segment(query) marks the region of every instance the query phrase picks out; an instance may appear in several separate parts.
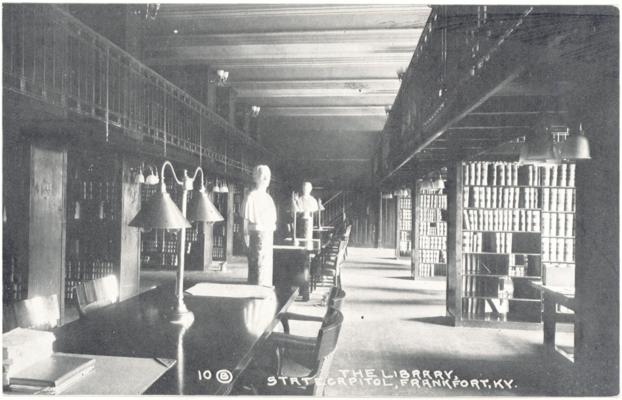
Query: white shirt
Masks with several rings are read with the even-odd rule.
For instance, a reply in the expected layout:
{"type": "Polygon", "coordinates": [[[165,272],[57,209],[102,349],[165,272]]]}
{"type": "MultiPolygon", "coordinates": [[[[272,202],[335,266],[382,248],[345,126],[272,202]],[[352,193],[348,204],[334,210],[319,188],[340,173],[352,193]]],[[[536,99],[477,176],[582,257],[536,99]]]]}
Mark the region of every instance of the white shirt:
{"type": "Polygon", "coordinates": [[[249,230],[264,231],[276,231],[276,208],[273,199],[267,192],[254,189],[248,195],[245,200],[242,208],[243,218],[249,220],[249,230]]]}

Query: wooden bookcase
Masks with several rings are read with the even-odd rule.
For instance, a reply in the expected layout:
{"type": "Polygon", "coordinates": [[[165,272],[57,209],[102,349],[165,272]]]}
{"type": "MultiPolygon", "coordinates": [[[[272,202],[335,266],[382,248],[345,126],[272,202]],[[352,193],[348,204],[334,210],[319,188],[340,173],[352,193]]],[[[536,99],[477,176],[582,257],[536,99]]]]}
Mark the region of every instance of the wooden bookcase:
{"type": "Polygon", "coordinates": [[[121,194],[121,168],[118,161],[113,158],[86,156],[77,152],[70,152],[68,163],[69,177],[67,187],[67,221],[66,240],[65,297],[67,301],[75,301],[75,288],[82,282],[99,278],[112,274],[119,275],[119,262],[118,258],[120,241],[119,239],[121,194]]]}
{"type": "Polygon", "coordinates": [[[242,209],[241,209],[245,194],[242,189],[234,193],[233,202],[234,209],[233,212],[234,217],[233,226],[233,255],[244,255],[246,251],[244,242],[243,233],[243,226],[242,209]]]}
{"type": "Polygon", "coordinates": [[[66,244],[64,297],[67,302],[75,302],[75,288],[82,282],[100,278],[112,274],[116,276],[119,286],[119,295],[122,300],[139,292],[139,232],[134,228],[128,226],[129,221],[138,211],[140,204],[138,195],[139,187],[134,183],[129,161],[123,157],[71,149],[68,153],[68,165],[66,203],[66,244]]]}
{"type": "MultiPolygon", "coordinates": [[[[177,270],[178,262],[179,230],[171,230],[153,229],[150,231],[143,232],[141,238],[141,269],[177,270]]],[[[193,223],[191,228],[186,228],[186,254],[196,251],[200,252],[201,236],[199,230],[199,223],[193,223]]],[[[141,184],[141,200],[143,203],[149,201],[150,197],[160,190],[160,184],[154,185],[141,184]]],[[[166,183],[167,189],[177,206],[181,208],[182,192],[178,184],[166,183]]],[[[193,191],[188,191],[188,204],[192,198],[193,191]]],[[[191,269],[188,261],[185,269],[191,269]]],[[[173,180],[168,178],[167,181],[173,180]]]]}
{"type": "Polygon", "coordinates": [[[227,225],[226,221],[228,208],[227,209],[228,201],[228,197],[233,193],[213,193],[213,202],[215,206],[225,219],[225,221],[218,222],[213,225],[213,237],[212,258],[216,261],[225,261],[227,252],[227,225]]]}
{"type": "Polygon", "coordinates": [[[398,223],[398,243],[400,256],[409,256],[411,252],[411,231],[412,211],[410,190],[407,190],[405,194],[397,197],[398,201],[398,210],[399,214],[398,223]]]}
{"type": "Polygon", "coordinates": [[[412,274],[413,278],[421,277],[442,276],[446,276],[447,272],[447,224],[443,216],[447,209],[447,194],[438,190],[422,190],[417,187],[417,191],[415,203],[415,222],[414,229],[416,233],[414,237],[415,241],[412,268],[412,274]]]}
{"type": "Polygon", "coordinates": [[[452,183],[450,216],[457,223],[449,233],[456,236],[449,239],[450,267],[451,279],[448,279],[448,311],[455,319],[457,324],[485,324],[495,322],[511,324],[541,323],[541,300],[539,292],[529,285],[529,280],[542,280],[545,268],[574,268],[574,164],[542,166],[523,165],[513,162],[472,161],[460,164],[454,171],[455,175],[452,183]]]}

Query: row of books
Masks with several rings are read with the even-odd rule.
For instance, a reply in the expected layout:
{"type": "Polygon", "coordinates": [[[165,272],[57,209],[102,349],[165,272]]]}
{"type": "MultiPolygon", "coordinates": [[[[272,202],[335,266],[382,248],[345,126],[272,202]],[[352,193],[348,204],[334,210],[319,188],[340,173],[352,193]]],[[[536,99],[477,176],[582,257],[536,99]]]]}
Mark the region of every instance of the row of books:
{"type": "Polygon", "coordinates": [[[432,249],[447,250],[447,243],[446,238],[439,236],[419,236],[418,244],[420,249],[432,249]]]}
{"type": "Polygon", "coordinates": [[[575,187],[575,178],[576,164],[562,164],[560,165],[551,165],[542,167],[544,170],[541,185],[547,187],[575,187]]]}
{"type": "Polygon", "coordinates": [[[571,212],[575,211],[575,204],[576,200],[575,191],[572,189],[548,188],[543,188],[542,205],[543,210],[550,211],[571,212]]]}
{"type": "Polygon", "coordinates": [[[407,240],[400,240],[399,247],[400,254],[404,254],[402,255],[408,254],[411,250],[411,242],[407,240]]]}
{"type": "Polygon", "coordinates": [[[84,200],[100,200],[108,202],[113,201],[118,198],[118,188],[116,182],[102,181],[97,182],[93,181],[74,181],[73,184],[74,192],[77,199],[84,200]]]}
{"type": "Polygon", "coordinates": [[[463,189],[463,206],[466,208],[472,207],[477,208],[524,208],[531,209],[538,208],[539,204],[539,191],[537,188],[519,187],[473,187],[465,186],[463,189]]]}
{"type": "Polygon", "coordinates": [[[214,246],[212,250],[212,257],[215,259],[225,259],[225,248],[223,247],[218,247],[214,246]]]}
{"type": "Polygon", "coordinates": [[[178,239],[158,240],[151,240],[143,239],[141,251],[145,253],[176,253],[178,246],[178,239]]]}
{"type": "Polygon", "coordinates": [[[483,232],[463,232],[463,251],[472,253],[477,252],[482,252],[483,244],[483,232]]]}
{"type": "Polygon", "coordinates": [[[178,263],[178,257],[177,253],[150,253],[147,255],[143,254],[141,257],[141,265],[149,267],[167,267],[173,269],[177,267],[178,263]]]}
{"type": "Polygon", "coordinates": [[[419,250],[419,261],[422,263],[447,263],[447,254],[445,250],[419,250]]]}
{"type": "Polygon", "coordinates": [[[494,247],[496,253],[508,254],[512,252],[512,240],[513,236],[512,233],[495,233],[494,239],[494,243],[493,247],[494,247]]]}
{"type": "Polygon", "coordinates": [[[447,272],[447,265],[444,263],[435,263],[419,262],[418,265],[418,276],[423,277],[442,276],[446,276],[447,272]]]}
{"type": "Polygon", "coordinates": [[[447,209],[447,197],[448,196],[444,195],[420,194],[420,201],[419,208],[434,208],[447,209]]]}
{"type": "Polygon", "coordinates": [[[523,265],[509,265],[508,268],[508,275],[511,277],[522,277],[527,276],[527,266],[523,265]]]}
{"type": "Polygon", "coordinates": [[[496,161],[492,162],[485,161],[481,162],[471,162],[463,163],[463,184],[473,186],[534,186],[557,187],[575,187],[575,164],[570,164],[552,165],[540,167],[536,167],[532,165],[519,166],[517,163],[496,161]]]}
{"type": "Polygon", "coordinates": [[[223,236],[217,235],[219,236],[213,236],[213,246],[216,247],[223,247],[225,243],[226,238],[223,236]]]}
{"type": "MultiPolygon", "coordinates": [[[[506,162],[469,162],[463,164],[463,185],[469,185],[486,186],[490,185],[495,186],[516,186],[519,184],[518,177],[518,164],[506,162]]],[[[535,181],[530,172],[530,181],[535,181]]],[[[533,168],[529,168],[529,172],[533,170],[533,168]]]]}
{"type": "Polygon", "coordinates": [[[510,277],[482,276],[467,276],[463,276],[463,282],[462,293],[463,297],[475,296],[480,297],[485,297],[501,299],[509,299],[514,297],[514,283],[510,277]]]}
{"type": "Polygon", "coordinates": [[[532,210],[520,210],[463,210],[463,229],[467,230],[488,231],[503,231],[526,232],[540,232],[540,219],[541,221],[540,211],[532,210]]]}
{"type": "Polygon", "coordinates": [[[543,237],[542,240],[542,256],[543,262],[564,262],[573,263],[575,259],[575,246],[574,239],[552,238],[543,237]]]}
{"type": "Polygon", "coordinates": [[[93,260],[78,260],[68,259],[66,263],[66,278],[72,280],[91,280],[111,274],[114,270],[114,263],[110,261],[97,259],[93,260]]]}
{"type": "Polygon", "coordinates": [[[442,222],[442,213],[441,209],[419,209],[417,215],[420,221],[431,222],[442,222]]]}
{"type": "Polygon", "coordinates": [[[548,213],[542,213],[542,235],[545,237],[563,237],[570,238],[574,237],[575,230],[574,229],[574,214],[570,213],[548,213]]]}
{"type": "Polygon", "coordinates": [[[436,236],[447,237],[447,224],[444,222],[438,222],[434,223],[426,222],[422,222],[418,224],[418,231],[420,235],[436,236]]]}

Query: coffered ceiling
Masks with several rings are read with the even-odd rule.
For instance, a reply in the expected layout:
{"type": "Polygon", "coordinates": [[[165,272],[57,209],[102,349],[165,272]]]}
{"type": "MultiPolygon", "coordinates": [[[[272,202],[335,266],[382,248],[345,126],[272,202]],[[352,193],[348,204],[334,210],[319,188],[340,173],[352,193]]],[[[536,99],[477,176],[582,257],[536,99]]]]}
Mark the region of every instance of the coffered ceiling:
{"type": "Polygon", "coordinates": [[[206,68],[229,70],[229,84],[234,88],[239,102],[261,106],[258,124],[261,140],[276,151],[280,159],[286,160],[293,179],[310,178],[319,186],[335,186],[347,182],[368,181],[370,167],[365,161],[371,157],[386,119],[385,106],[392,105],[400,85],[396,73],[406,70],[430,12],[429,7],[416,5],[246,4],[162,4],[155,20],[150,22],[147,28],[143,54],[144,62],[167,76],[180,76],[168,72],[181,69],[195,72],[187,79],[196,80],[196,84],[206,84],[206,68]]]}

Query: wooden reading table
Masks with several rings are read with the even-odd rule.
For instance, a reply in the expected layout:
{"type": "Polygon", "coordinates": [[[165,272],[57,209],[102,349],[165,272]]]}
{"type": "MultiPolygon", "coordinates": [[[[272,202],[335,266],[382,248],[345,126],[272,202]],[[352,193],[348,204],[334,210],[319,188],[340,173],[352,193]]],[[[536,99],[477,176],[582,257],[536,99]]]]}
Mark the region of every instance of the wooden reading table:
{"type": "MultiPolygon", "coordinates": [[[[176,302],[173,285],[165,285],[97,311],[86,317],[55,329],[55,351],[69,353],[176,360],[175,365],[169,369],[147,390],[146,394],[228,394],[239,375],[247,367],[259,348],[279,321],[278,315],[287,310],[296,297],[296,291],[290,288],[279,292],[271,288],[257,287],[258,295],[218,297],[199,295],[185,295],[186,306],[195,314],[194,323],[187,328],[169,322],[168,316],[176,302]]],[[[248,285],[226,285],[231,293],[235,293],[236,286],[244,293],[248,293],[248,285]]]]}
{"type": "MultiPolygon", "coordinates": [[[[555,343],[556,323],[574,323],[574,314],[562,313],[557,313],[557,305],[561,305],[575,312],[575,291],[573,287],[550,286],[544,284],[540,281],[531,281],[530,284],[535,288],[541,292],[543,300],[543,341],[546,349],[554,352],[558,351],[555,343]]],[[[560,351],[563,356],[573,361],[573,356],[565,351],[560,351]]]]}

